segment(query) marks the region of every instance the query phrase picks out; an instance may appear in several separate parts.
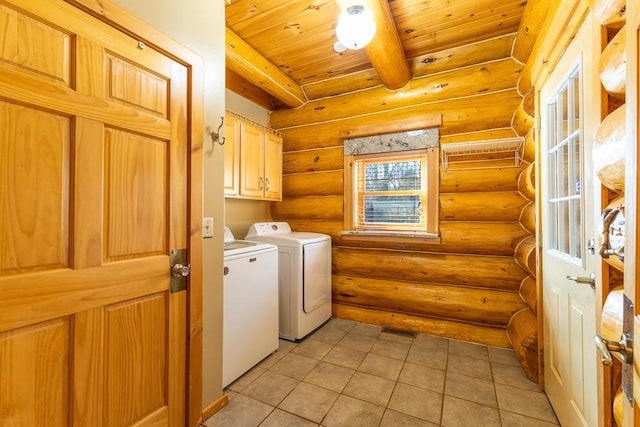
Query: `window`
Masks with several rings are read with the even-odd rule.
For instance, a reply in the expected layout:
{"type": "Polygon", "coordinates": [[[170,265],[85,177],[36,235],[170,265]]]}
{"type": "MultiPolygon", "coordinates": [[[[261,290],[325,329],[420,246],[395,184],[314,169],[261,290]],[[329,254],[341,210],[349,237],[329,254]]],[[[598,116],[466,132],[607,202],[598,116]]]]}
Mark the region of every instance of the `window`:
{"type": "Polygon", "coordinates": [[[411,151],[345,156],[345,227],[347,234],[381,236],[398,234],[417,237],[437,237],[438,215],[438,148],[430,148],[411,151]]]}

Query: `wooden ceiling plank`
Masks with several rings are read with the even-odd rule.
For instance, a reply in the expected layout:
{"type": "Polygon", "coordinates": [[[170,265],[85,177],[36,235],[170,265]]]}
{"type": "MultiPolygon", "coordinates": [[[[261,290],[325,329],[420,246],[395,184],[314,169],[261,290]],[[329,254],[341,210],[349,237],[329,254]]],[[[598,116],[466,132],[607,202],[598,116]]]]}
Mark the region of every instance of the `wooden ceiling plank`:
{"type": "Polygon", "coordinates": [[[303,105],[306,101],[306,97],[303,90],[293,79],[283,72],[275,65],[270,62],[227,27],[226,30],[226,61],[227,67],[257,86],[263,89],[268,93],[279,99],[289,106],[295,108],[303,105]]]}
{"type": "Polygon", "coordinates": [[[400,40],[387,0],[372,0],[370,3],[370,8],[377,26],[377,30],[373,39],[365,49],[371,64],[378,74],[385,87],[392,90],[398,89],[404,87],[411,78],[411,74],[408,65],[403,46],[400,40]]]}

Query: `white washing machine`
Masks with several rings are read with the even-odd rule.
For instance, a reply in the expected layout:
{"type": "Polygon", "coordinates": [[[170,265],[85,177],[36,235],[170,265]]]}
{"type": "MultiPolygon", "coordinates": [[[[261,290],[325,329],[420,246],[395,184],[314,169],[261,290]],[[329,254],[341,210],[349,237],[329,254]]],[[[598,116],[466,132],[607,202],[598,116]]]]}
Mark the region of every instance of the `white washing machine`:
{"type": "Polygon", "coordinates": [[[279,262],[279,336],[284,339],[298,341],[314,331],[331,317],[331,288],[332,284],[331,263],[331,238],[325,234],[306,232],[292,232],[288,222],[265,222],[255,224],[250,227],[246,239],[270,243],[278,246],[279,262]]]}
{"type": "Polygon", "coordinates": [[[279,348],[278,331],[278,252],[276,246],[264,242],[235,240],[230,230],[225,226],[225,235],[223,295],[223,388],[228,385],[269,355],[279,348]]]}

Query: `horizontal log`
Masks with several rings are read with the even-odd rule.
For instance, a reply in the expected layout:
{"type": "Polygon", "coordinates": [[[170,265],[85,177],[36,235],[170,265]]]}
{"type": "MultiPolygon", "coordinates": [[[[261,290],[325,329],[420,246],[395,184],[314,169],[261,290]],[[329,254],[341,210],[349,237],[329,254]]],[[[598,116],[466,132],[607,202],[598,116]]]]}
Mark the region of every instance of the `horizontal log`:
{"type": "Polygon", "coordinates": [[[228,68],[226,69],[225,84],[226,88],[268,110],[272,110],[274,107],[271,96],[261,88],[255,85],[248,80],[228,68]]]}
{"type": "Polygon", "coordinates": [[[513,47],[512,54],[514,58],[522,63],[526,63],[533,49],[535,43],[540,34],[541,29],[544,23],[549,8],[550,0],[538,0],[536,1],[529,1],[525,7],[513,47]]]}
{"type": "Polygon", "coordinates": [[[413,242],[399,241],[395,239],[376,241],[357,239],[344,239],[341,233],[344,229],[343,221],[324,221],[288,220],[292,230],[324,233],[330,235],[334,246],[341,246],[388,249],[426,252],[513,256],[515,247],[513,242],[527,236],[518,223],[512,222],[503,223],[499,222],[459,222],[441,221],[439,224],[441,239],[440,243],[435,243],[429,240],[417,239],[413,242]]]}
{"type": "Polygon", "coordinates": [[[522,280],[520,287],[519,293],[523,300],[534,313],[537,313],[537,286],[536,279],[529,275],[522,280]]]}
{"type": "Polygon", "coordinates": [[[531,201],[535,200],[535,163],[531,163],[518,174],[517,183],[518,190],[522,196],[531,201]]]}
{"type": "Polygon", "coordinates": [[[526,93],[531,86],[542,87],[551,72],[556,66],[566,48],[575,37],[589,11],[587,4],[579,1],[551,0],[548,13],[540,32],[545,36],[537,38],[532,52],[527,63],[523,69],[518,84],[518,89],[521,94],[526,93]]]}
{"type": "Polygon", "coordinates": [[[522,280],[526,275],[518,266],[513,258],[496,256],[422,253],[406,251],[396,251],[372,249],[334,247],[332,253],[333,274],[337,275],[360,276],[369,278],[388,279],[447,284],[451,285],[517,291],[522,280]]]}
{"type": "MultiPolygon", "coordinates": [[[[518,221],[521,212],[528,202],[516,191],[504,191],[500,192],[446,193],[440,194],[440,212],[439,219],[446,221],[492,221],[503,222],[518,221]]],[[[324,220],[343,219],[343,197],[339,195],[327,196],[286,197],[281,202],[270,204],[270,211],[273,218],[280,218],[284,220],[295,219],[320,219],[324,220]]]]}
{"type": "Polygon", "coordinates": [[[527,273],[535,278],[537,275],[537,244],[536,240],[532,235],[520,241],[515,250],[515,260],[527,273]]]}
{"type": "MultiPolygon", "coordinates": [[[[480,42],[415,57],[408,61],[411,73],[415,78],[431,74],[507,58],[511,55],[511,48],[513,44],[514,34],[509,34],[480,42]]],[[[303,85],[304,90],[310,100],[339,95],[346,93],[382,85],[381,81],[374,69],[368,69],[363,71],[352,73],[346,76],[341,76],[303,85]]]]}
{"type": "Polygon", "coordinates": [[[526,308],[514,315],[507,329],[507,334],[518,359],[527,376],[531,381],[538,382],[538,343],[537,320],[536,316],[530,308],[526,308]]]}
{"type": "Polygon", "coordinates": [[[346,276],[333,276],[333,302],[408,314],[458,320],[474,323],[505,327],[514,313],[526,306],[517,292],[511,292],[423,283],[416,283],[393,280],[386,280],[346,276]]]}
{"type": "Polygon", "coordinates": [[[517,135],[509,125],[509,127],[493,129],[458,134],[440,135],[440,143],[442,144],[464,142],[482,141],[505,138],[512,138],[517,136],[517,135]]]}
{"type": "Polygon", "coordinates": [[[456,170],[452,169],[444,170],[440,170],[440,193],[467,192],[500,191],[512,191],[517,189],[517,177],[519,172],[519,168],[510,167],[505,168],[473,169],[464,170],[460,169],[456,170]]]}
{"type": "Polygon", "coordinates": [[[510,347],[506,332],[504,328],[470,324],[462,322],[404,314],[333,303],[333,316],[338,318],[362,322],[395,329],[427,334],[453,339],[506,348],[510,347]]]}
{"type": "Polygon", "coordinates": [[[344,154],[343,146],[341,146],[309,150],[289,152],[283,152],[283,174],[292,174],[297,173],[325,171],[343,169],[344,165],[344,154]]]}
{"type": "Polygon", "coordinates": [[[535,128],[531,128],[525,136],[523,151],[523,161],[530,164],[534,162],[536,157],[536,147],[535,132],[535,128]]]}
{"type": "Polygon", "coordinates": [[[343,197],[341,196],[323,196],[301,197],[287,197],[283,198],[282,202],[270,203],[269,207],[271,218],[286,221],[292,219],[310,219],[339,220],[343,220],[343,197]]]}
{"type": "Polygon", "coordinates": [[[440,219],[451,221],[517,221],[522,210],[528,202],[516,191],[504,191],[500,192],[451,193],[440,193],[440,219]]]}
{"type": "Polygon", "coordinates": [[[414,78],[401,89],[390,91],[384,87],[373,88],[339,96],[311,101],[299,108],[280,110],[271,113],[270,121],[272,128],[281,129],[337,120],[347,117],[357,116],[421,104],[437,102],[443,100],[499,91],[515,87],[521,66],[510,58],[492,63],[477,65],[426,77],[414,78]]]}
{"type": "Polygon", "coordinates": [[[624,191],[625,177],[626,107],[627,106],[623,105],[608,115],[600,124],[596,132],[593,145],[593,166],[602,184],[608,188],[615,191],[624,191]]]}
{"type": "Polygon", "coordinates": [[[528,113],[525,109],[524,102],[524,97],[513,114],[511,121],[511,125],[515,132],[520,136],[525,136],[533,127],[535,123],[534,117],[528,113]]]}
{"type": "Polygon", "coordinates": [[[278,129],[283,137],[284,151],[296,151],[317,148],[332,147],[343,144],[339,136],[352,129],[363,125],[380,123],[405,119],[409,120],[429,114],[442,114],[442,125],[439,130],[441,136],[479,131],[488,129],[503,128],[510,126],[510,118],[521,99],[515,88],[504,91],[417,105],[385,111],[380,111],[362,116],[346,116],[340,119],[330,122],[285,129],[278,129]]]}
{"type": "Polygon", "coordinates": [[[626,28],[623,27],[605,47],[600,57],[599,64],[599,75],[603,86],[608,93],[612,96],[621,98],[625,97],[626,87],[626,28]]]}
{"type": "Polygon", "coordinates": [[[289,175],[283,175],[282,180],[282,189],[284,197],[312,196],[341,195],[344,193],[343,176],[343,170],[336,171],[316,172],[304,173],[289,175]]]}
{"type": "Polygon", "coordinates": [[[523,229],[530,233],[534,234],[536,231],[536,208],[535,203],[531,202],[523,209],[520,215],[519,222],[523,229]]]}
{"type": "Polygon", "coordinates": [[[282,101],[290,107],[299,107],[306,102],[306,97],[302,89],[290,76],[285,73],[277,66],[270,62],[248,44],[228,27],[226,27],[226,63],[227,67],[253,84],[259,87],[268,93],[282,101]]]}
{"type": "Polygon", "coordinates": [[[618,28],[624,25],[626,18],[626,0],[588,0],[587,2],[594,16],[599,23],[604,26],[609,26],[614,28],[618,28]]]}
{"type": "MultiPolygon", "coordinates": [[[[372,15],[377,26],[375,36],[365,48],[369,61],[379,76],[381,80],[387,89],[393,90],[401,88],[406,85],[411,78],[411,73],[405,56],[405,52],[397,31],[394,19],[387,1],[376,0],[368,2],[368,9],[372,15]]],[[[346,0],[337,0],[345,4],[344,9],[351,2],[346,0]]]]}

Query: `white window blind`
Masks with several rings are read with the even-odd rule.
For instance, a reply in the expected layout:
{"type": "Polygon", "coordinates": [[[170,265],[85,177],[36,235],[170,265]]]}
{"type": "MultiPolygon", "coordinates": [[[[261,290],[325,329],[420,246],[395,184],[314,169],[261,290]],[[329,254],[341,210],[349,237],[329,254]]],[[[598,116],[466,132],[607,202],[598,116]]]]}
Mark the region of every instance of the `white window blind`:
{"type": "Polygon", "coordinates": [[[408,231],[426,230],[427,196],[427,156],[425,152],[405,155],[399,155],[395,153],[391,156],[355,159],[353,167],[354,175],[353,186],[354,201],[353,205],[354,225],[355,230],[385,230],[408,231]]]}

